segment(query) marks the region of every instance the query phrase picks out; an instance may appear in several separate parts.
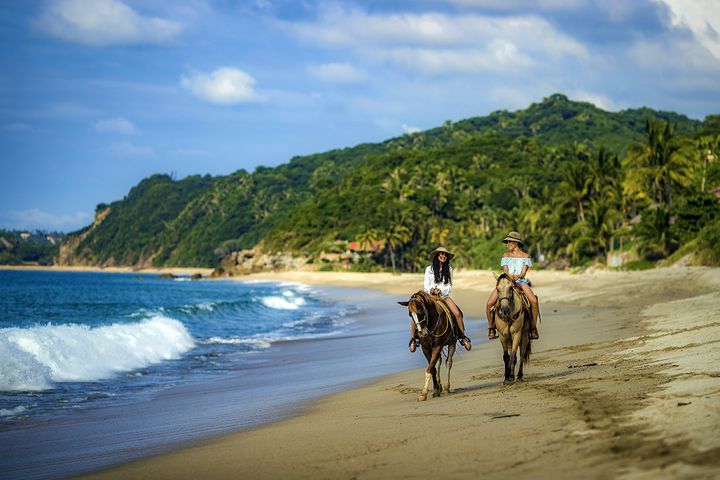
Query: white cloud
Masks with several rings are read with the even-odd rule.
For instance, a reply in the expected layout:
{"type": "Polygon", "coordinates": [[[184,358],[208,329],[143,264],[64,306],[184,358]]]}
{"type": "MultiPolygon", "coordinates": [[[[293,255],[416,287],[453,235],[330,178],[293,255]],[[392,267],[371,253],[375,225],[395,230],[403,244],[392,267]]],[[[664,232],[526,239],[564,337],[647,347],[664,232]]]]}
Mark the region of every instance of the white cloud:
{"type": "MultiPolygon", "coordinates": [[[[671,38],[669,39],[659,39],[652,41],[640,40],[627,48],[626,52],[632,63],[651,72],[691,72],[695,75],[716,74],[720,71],[720,62],[707,49],[699,47],[697,43],[686,39],[671,38]]],[[[657,80],[665,80],[661,78],[657,80]]]]}
{"type": "Polygon", "coordinates": [[[177,36],[182,29],[182,25],[175,21],[154,17],[143,16],[119,0],[54,0],[47,3],[36,22],[37,28],[49,35],[71,42],[93,46],[100,46],[149,43],[165,43],[177,36]]]}
{"type": "Polygon", "coordinates": [[[229,67],[223,67],[208,73],[196,72],[190,75],[181,77],[181,86],[196,96],[212,103],[230,105],[259,100],[260,96],[254,91],[255,79],[240,69],[229,67]]]}
{"type": "Polygon", "coordinates": [[[334,7],[328,9],[314,22],[287,24],[288,29],[298,37],[330,48],[352,48],[367,58],[391,62],[406,68],[441,73],[461,71],[494,71],[513,70],[540,63],[567,58],[589,59],[589,53],[583,44],[559,31],[543,18],[531,15],[488,16],[472,14],[456,15],[437,13],[369,14],[357,9],[350,10],[334,7]]]}
{"type": "Polygon", "coordinates": [[[656,2],[666,4],[670,9],[672,26],[677,27],[684,27],[690,30],[701,45],[711,52],[716,59],[720,60],[720,3],[715,0],[655,0],[656,2]]]}
{"type": "Polygon", "coordinates": [[[368,77],[367,72],[348,63],[330,63],[326,64],[308,66],[308,72],[315,77],[322,81],[332,83],[359,83],[365,81],[368,77]]]}
{"type": "Polygon", "coordinates": [[[404,123],[401,126],[403,132],[410,134],[422,131],[422,129],[418,127],[408,125],[404,123]]]}
{"type": "Polygon", "coordinates": [[[103,133],[114,133],[128,135],[137,133],[137,129],[131,122],[124,118],[118,117],[95,121],[92,125],[96,131],[103,133]]]}
{"type": "Polygon", "coordinates": [[[124,142],[111,145],[110,150],[113,155],[124,157],[149,157],[154,156],[154,152],[151,147],[138,145],[128,142],[124,142]]]}
{"type": "Polygon", "coordinates": [[[591,103],[603,110],[610,111],[618,111],[627,108],[620,105],[607,96],[602,94],[580,90],[568,92],[568,97],[573,100],[591,103]]]}
{"type": "Polygon", "coordinates": [[[88,224],[92,221],[93,216],[87,212],[78,212],[66,214],[54,214],[46,212],[36,208],[24,210],[0,212],[0,222],[4,228],[23,230],[47,230],[70,231],[75,230],[88,224]]]}
{"type": "Polygon", "coordinates": [[[490,8],[490,9],[517,10],[531,8],[539,8],[545,10],[573,10],[587,4],[588,0],[447,0],[449,3],[464,6],[490,8]]]}

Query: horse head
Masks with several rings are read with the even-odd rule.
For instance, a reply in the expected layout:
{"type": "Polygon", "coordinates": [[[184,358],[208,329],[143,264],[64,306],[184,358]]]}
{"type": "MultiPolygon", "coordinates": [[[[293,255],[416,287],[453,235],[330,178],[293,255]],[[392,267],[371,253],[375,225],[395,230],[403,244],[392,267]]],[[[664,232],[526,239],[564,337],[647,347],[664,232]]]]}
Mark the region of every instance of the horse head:
{"type": "Polygon", "coordinates": [[[514,285],[514,281],[506,274],[504,273],[497,277],[496,276],[497,305],[496,312],[499,317],[505,320],[509,318],[514,312],[516,308],[514,285]]]}
{"type": "Polygon", "coordinates": [[[411,296],[408,302],[398,302],[399,304],[407,307],[409,315],[412,319],[416,326],[416,329],[420,337],[423,338],[429,334],[428,326],[429,316],[427,306],[431,301],[428,295],[423,291],[419,291],[411,296]]]}

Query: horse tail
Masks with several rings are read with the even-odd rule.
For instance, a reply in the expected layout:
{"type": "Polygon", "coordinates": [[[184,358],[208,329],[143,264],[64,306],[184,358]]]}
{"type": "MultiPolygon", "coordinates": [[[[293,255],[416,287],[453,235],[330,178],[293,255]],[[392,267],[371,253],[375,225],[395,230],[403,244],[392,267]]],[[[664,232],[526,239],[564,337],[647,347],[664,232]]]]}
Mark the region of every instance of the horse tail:
{"type": "Polygon", "coordinates": [[[532,342],[532,338],[531,340],[528,336],[528,343],[522,360],[523,364],[525,364],[529,363],[530,356],[532,352],[531,348],[532,342]]]}
{"type": "MultiPolygon", "coordinates": [[[[529,326],[528,328],[527,337],[528,339],[527,348],[526,348],[522,359],[522,363],[525,364],[529,363],[530,356],[532,352],[532,339],[530,338],[529,331],[529,326]]],[[[530,309],[526,310],[526,314],[531,315],[530,309]]]]}

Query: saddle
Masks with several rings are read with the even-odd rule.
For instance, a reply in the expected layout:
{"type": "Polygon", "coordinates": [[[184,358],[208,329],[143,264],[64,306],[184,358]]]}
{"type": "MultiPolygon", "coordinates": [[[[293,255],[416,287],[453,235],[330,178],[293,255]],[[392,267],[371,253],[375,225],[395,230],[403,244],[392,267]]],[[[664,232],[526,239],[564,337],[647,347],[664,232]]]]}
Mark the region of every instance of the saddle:
{"type": "MultiPolygon", "coordinates": [[[[452,330],[455,334],[455,336],[459,338],[460,335],[457,320],[448,306],[444,300],[438,296],[430,295],[429,298],[432,299],[436,307],[438,315],[445,315],[448,319],[452,330]]],[[[462,311],[458,308],[459,311],[462,316],[462,311]]]]}

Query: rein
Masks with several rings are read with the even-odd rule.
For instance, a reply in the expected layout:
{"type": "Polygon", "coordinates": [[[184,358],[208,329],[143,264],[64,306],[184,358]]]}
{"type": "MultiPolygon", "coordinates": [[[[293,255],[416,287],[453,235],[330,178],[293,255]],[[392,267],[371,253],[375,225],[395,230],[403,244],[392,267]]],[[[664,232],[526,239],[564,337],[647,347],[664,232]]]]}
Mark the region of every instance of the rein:
{"type": "Polygon", "coordinates": [[[447,306],[442,302],[435,300],[427,294],[423,292],[422,294],[415,294],[422,297],[423,319],[417,323],[420,324],[425,323],[429,324],[429,315],[425,303],[430,302],[434,303],[439,320],[443,315],[447,318],[445,328],[442,333],[438,334],[435,333],[440,322],[437,322],[430,334],[436,338],[440,338],[445,335],[450,327],[452,316],[447,306]]]}
{"type": "MultiPolygon", "coordinates": [[[[522,303],[522,298],[518,292],[516,291],[514,286],[511,286],[511,291],[515,295],[500,297],[499,295],[496,301],[495,311],[498,316],[499,314],[499,305],[502,300],[507,300],[513,308],[515,306],[514,297],[519,296],[522,303]]],[[[518,310],[512,317],[507,317],[513,320],[517,320],[523,311],[522,305],[518,310]]]]}

